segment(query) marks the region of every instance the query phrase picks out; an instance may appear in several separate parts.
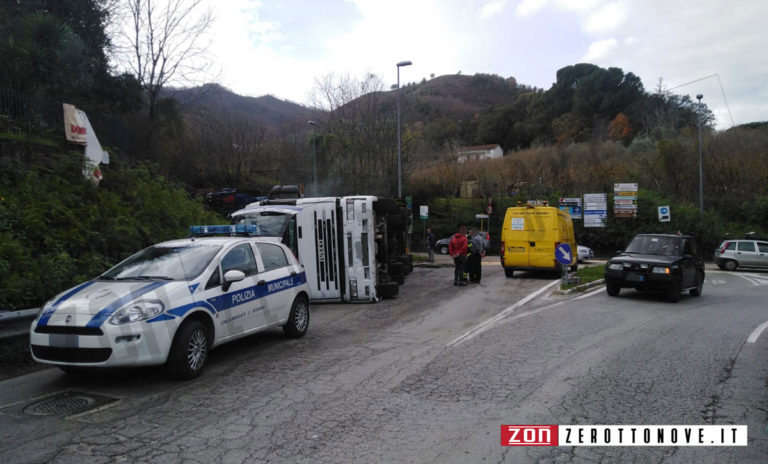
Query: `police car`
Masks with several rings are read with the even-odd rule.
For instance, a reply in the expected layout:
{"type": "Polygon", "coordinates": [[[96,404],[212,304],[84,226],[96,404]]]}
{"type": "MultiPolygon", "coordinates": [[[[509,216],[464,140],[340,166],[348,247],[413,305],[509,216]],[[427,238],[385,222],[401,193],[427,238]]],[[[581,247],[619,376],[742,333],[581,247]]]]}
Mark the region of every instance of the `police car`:
{"type": "Polygon", "coordinates": [[[306,334],[310,317],[309,296],[304,269],[286,246],[273,239],[250,237],[249,225],[225,226],[194,226],[189,229],[193,237],[165,242],[147,248],[125,260],[98,277],[59,294],[47,303],[32,323],[30,337],[31,352],[35,361],[56,365],[67,371],[90,367],[121,367],[165,364],[177,377],[189,379],[199,375],[206,363],[210,349],[220,344],[270,328],[281,326],[287,336],[297,338],[306,334]],[[211,234],[230,234],[220,238],[211,234]]]}

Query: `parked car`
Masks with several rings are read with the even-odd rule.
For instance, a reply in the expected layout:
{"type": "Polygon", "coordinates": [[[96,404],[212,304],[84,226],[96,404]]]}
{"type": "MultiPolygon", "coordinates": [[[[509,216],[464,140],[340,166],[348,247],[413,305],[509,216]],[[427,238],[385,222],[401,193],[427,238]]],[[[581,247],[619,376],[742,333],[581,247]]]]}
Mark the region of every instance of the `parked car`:
{"type": "MultiPolygon", "coordinates": [[[[309,294],[304,270],[288,247],[269,238],[229,237],[196,237],[160,243],[145,249],[125,260],[98,277],[59,294],[46,304],[30,326],[30,345],[34,361],[55,365],[66,371],[88,368],[127,367],[164,364],[178,377],[188,379],[199,375],[208,360],[209,350],[219,345],[272,327],[281,326],[287,336],[299,338],[307,331],[310,317],[309,294]]],[[[192,226],[198,234],[245,232],[246,226],[192,226]]]]}
{"type": "Polygon", "coordinates": [[[581,262],[585,262],[589,260],[594,258],[593,250],[589,247],[581,245],[577,245],[578,261],[581,262]]]}
{"type": "MultiPolygon", "coordinates": [[[[449,237],[441,239],[436,241],[435,247],[435,251],[441,254],[445,255],[449,254],[449,245],[451,240],[455,234],[449,237]]],[[[490,245],[490,237],[489,233],[484,231],[478,232],[484,237],[485,245],[486,250],[488,250],[490,245]]]]}
{"type": "Polygon", "coordinates": [[[722,269],[733,271],[740,267],[751,268],[764,267],[768,267],[768,239],[739,239],[735,240],[727,240],[722,242],[714,254],[715,263],[722,269]]]}
{"type": "Polygon", "coordinates": [[[611,296],[618,296],[622,288],[634,288],[638,290],[652,290],[665,292],[667,300],[673,302],[679,301],[681,293],[686,290],[693,296],[700,296],[703,290],[704,276],[704,263],[699,254],[693,237],[684,235],[640,234],[633,239],[623,253],[608,261],[604,274],[607,293],[611,296]]]}

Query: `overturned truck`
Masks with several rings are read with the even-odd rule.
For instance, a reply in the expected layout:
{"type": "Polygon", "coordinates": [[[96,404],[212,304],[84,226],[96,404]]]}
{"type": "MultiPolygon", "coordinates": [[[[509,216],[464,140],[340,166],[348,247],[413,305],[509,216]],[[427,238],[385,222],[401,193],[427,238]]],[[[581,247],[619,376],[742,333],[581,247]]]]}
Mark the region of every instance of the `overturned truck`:
{"type": "Polygon", "coordinates": [[[304,266],[310,290],[310,297],[313,302],[375,302],[382,298],[397,297],[399,287],[413,268],[412,258],[408,249],[408,230],[410,215],[392,199],[367,196],[304,198],[286,198],[282,195],[273,195],[270,199],[252,204],[231,214],[234,223],[257,226],[255,235],[277,238],[289,247],[304,266]]]}

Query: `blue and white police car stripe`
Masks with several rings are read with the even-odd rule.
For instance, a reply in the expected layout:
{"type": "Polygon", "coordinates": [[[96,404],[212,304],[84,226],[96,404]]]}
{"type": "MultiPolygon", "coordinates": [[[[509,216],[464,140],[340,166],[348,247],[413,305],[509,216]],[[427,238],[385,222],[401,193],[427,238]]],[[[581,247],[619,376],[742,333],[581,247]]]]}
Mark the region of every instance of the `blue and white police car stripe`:
{"type": "Polygon", "coordinates": [[[38,326],[46,326],[51,316],[55,312],[59,305],[73,296],[82,290],[93,284],[96,281],[88,281],[74,288],[62,296],[57,300],[47,309],[43,311],[38,322],[38,326]]]}
{"type": "Polygon", "coordinates": [[[148,285],[141,288],[119,298],[108,305],[96,314],[86,325],[86,327],[99,327],[115,312],[122,307],[145,294],[158,288],[169,282],[163,281],[159,281],[157,282],[153,282],[148,285]]]}

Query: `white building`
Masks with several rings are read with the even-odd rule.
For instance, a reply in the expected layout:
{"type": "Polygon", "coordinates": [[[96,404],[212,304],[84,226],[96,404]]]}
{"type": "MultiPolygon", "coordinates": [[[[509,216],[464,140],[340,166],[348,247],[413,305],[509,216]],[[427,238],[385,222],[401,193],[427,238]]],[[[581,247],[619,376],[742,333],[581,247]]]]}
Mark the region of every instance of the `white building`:
{"type": "Polygon", "coordinates": [[[464,163],[470,161],[479,161],[491,159],[502,158],[503,154],[503,150],[499,144],[491,144],[487,145],[463,147],[458,149],[458,163],[464,163]]]}

